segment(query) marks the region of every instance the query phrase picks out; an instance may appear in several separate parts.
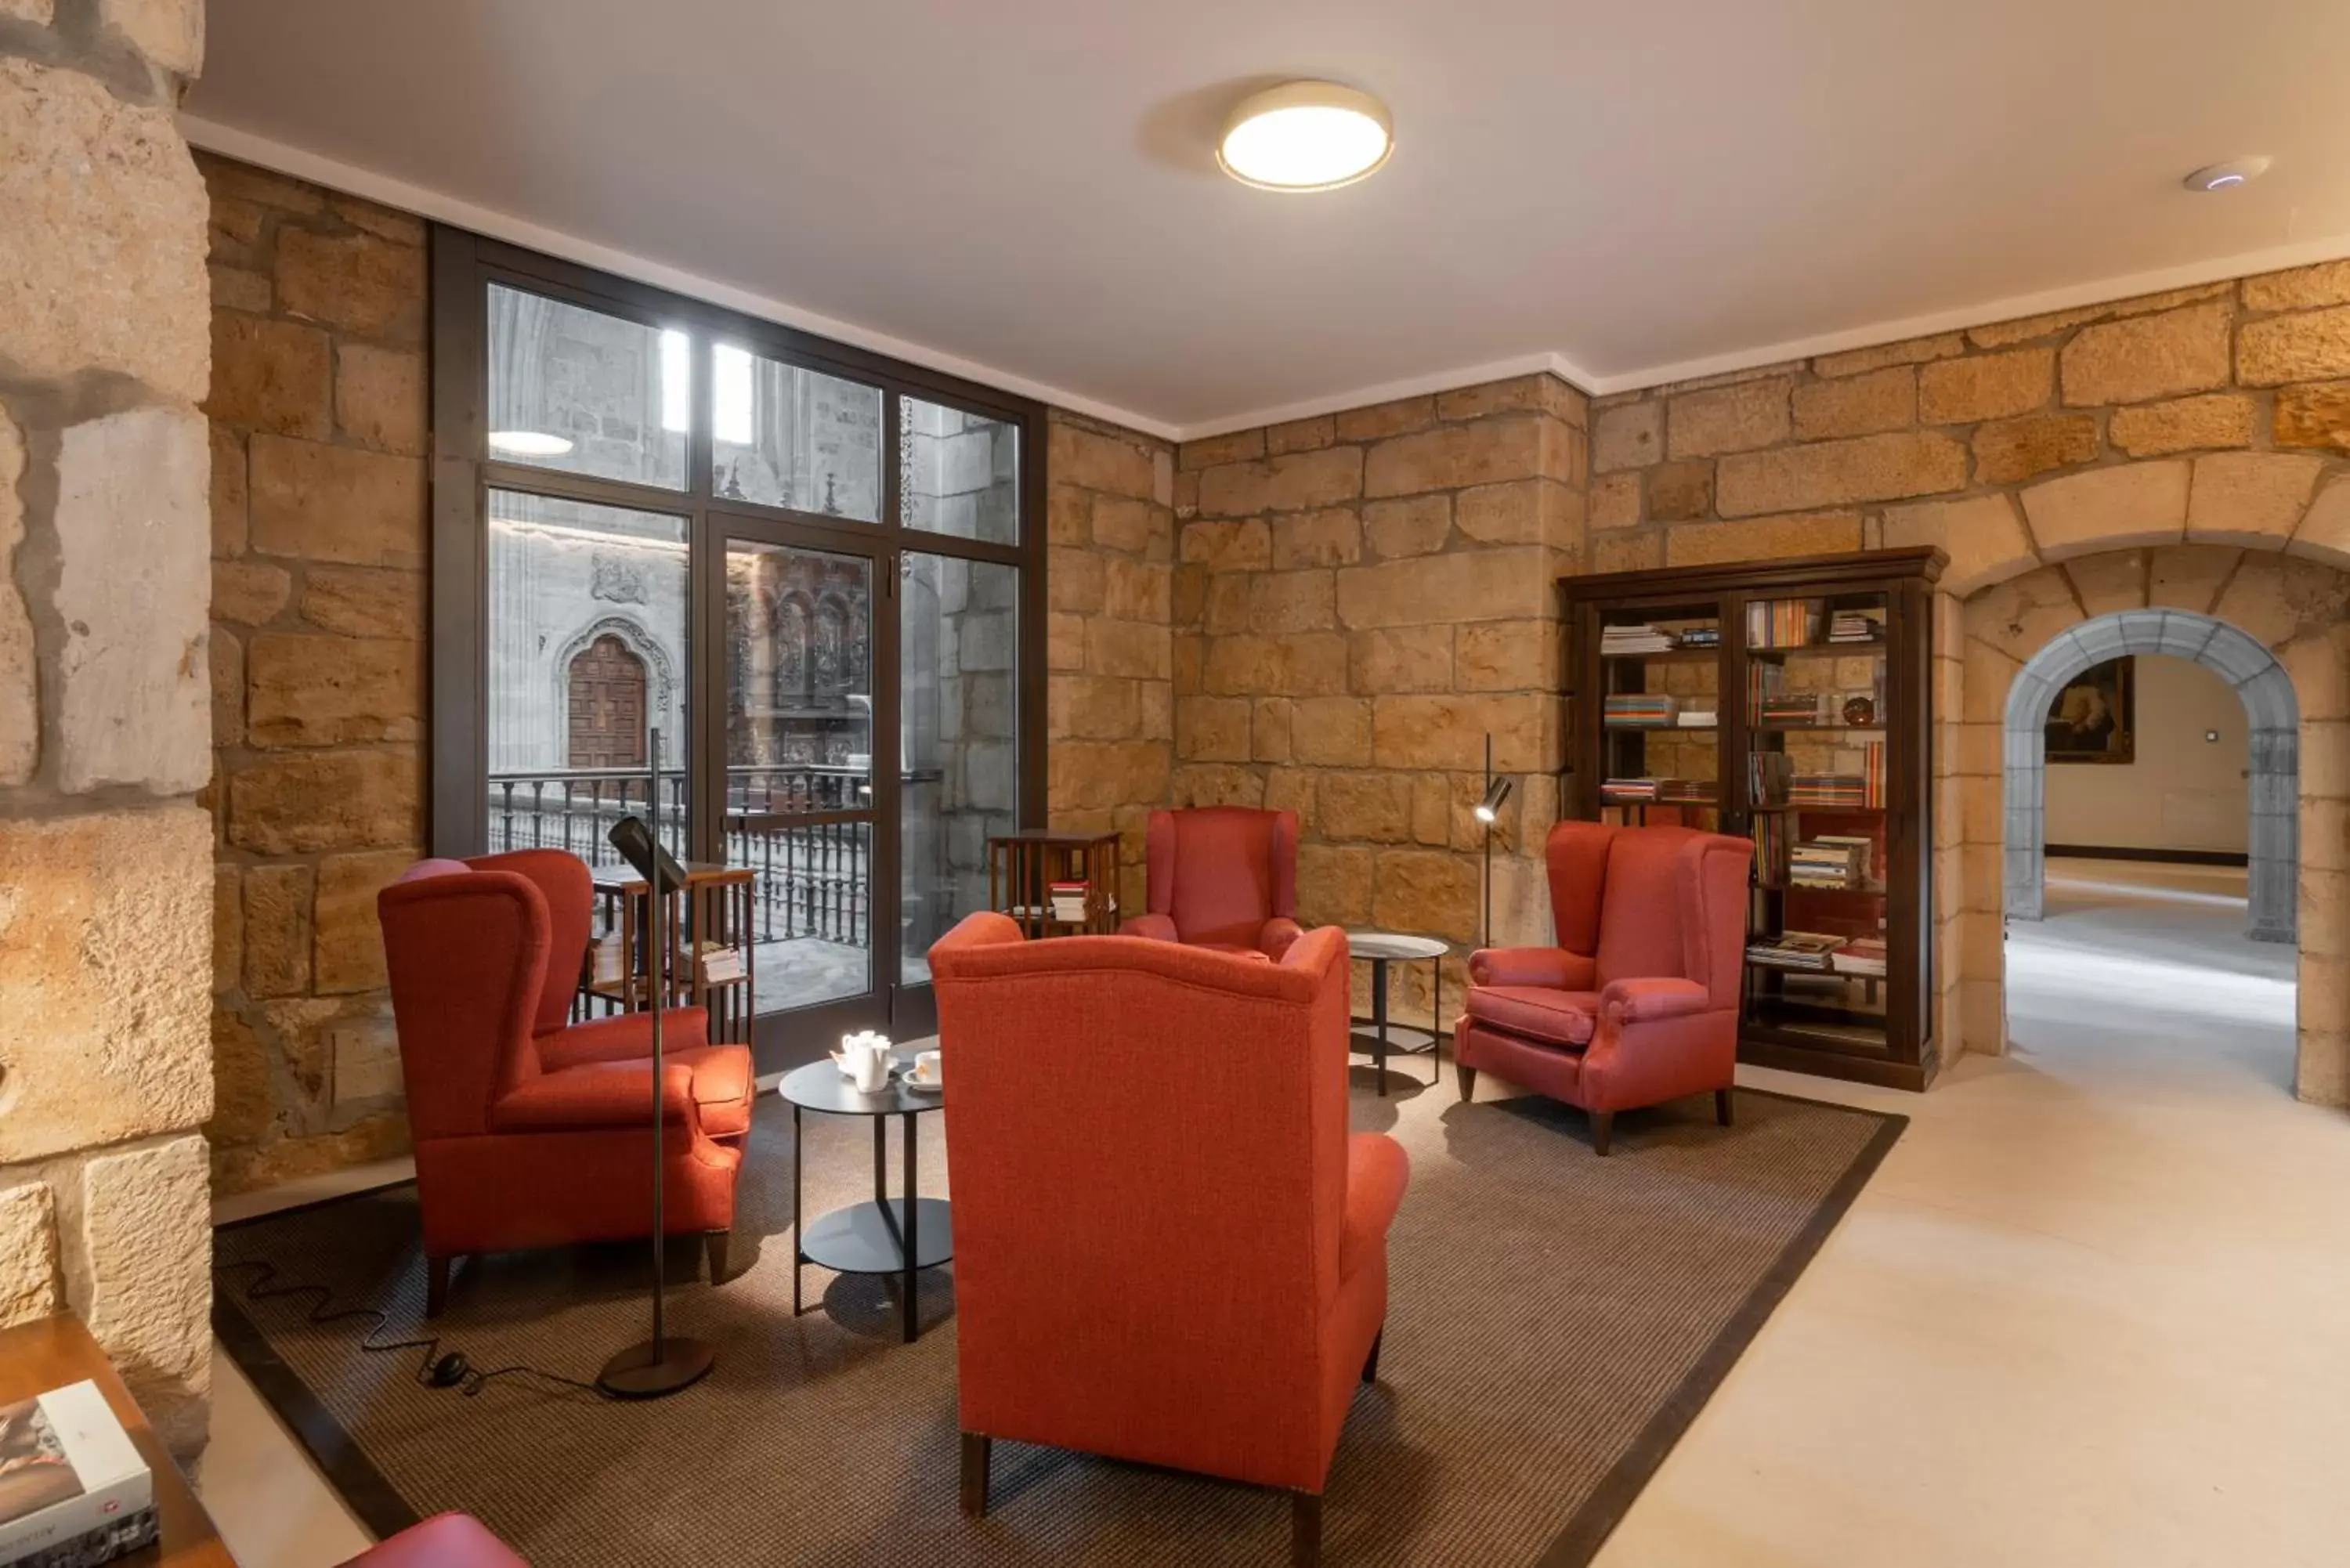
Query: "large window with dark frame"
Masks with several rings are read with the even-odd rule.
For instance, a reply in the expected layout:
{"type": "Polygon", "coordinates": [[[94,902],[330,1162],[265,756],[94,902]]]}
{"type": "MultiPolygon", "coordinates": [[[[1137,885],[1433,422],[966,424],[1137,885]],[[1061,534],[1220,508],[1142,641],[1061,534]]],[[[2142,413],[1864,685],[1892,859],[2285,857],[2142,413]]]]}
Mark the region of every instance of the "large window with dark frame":
{"type": "Polygon", "coordinates": [[[985,903],[985,839],[1042,817],[1042,410],[1019,398],[444,228],[435,232],[433,845],[442,854],[550,846],[580,854],[613,886],[623,878],[604,836],[622,813],[645,814],[681,857],[752,869],[756,1044],[764,1070],[810,1056],[842,1028],[880,1026],[907,1034],[932,1027],[924,952],[956,919],[985,903]],[[657,731],[662,755],[655,782],[648,746],[657,731]]]}

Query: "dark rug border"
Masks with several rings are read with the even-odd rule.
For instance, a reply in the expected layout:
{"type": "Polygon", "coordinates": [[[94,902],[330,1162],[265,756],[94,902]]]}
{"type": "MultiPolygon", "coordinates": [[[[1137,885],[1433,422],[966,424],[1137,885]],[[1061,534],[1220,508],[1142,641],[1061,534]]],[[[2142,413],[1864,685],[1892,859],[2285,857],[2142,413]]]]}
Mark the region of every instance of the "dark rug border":
{"type": "MultiPolygon", "coordinates": [[[[1849,1210],[1910,1122],[1907,1115],[1742,1085],[1735,1093],[1837,1110],[1878,1120],[1877,1129],[1600,1484],[1537,1560],[1535,1568],[1586,1568],[1849,1210]]],[[[214,1334],[271,1408],[286,1422],[346,1503],[379,1538],[390,1537],[421,1519],[348,1434],[216,1282],[212,1317],[214,1334]]],[[[246,1217],[213,1228],[229,1231],[308,1210],[357,1200],[414,1183],[411,1178],[246,1217]]]]}
{"type": "MultiPolygon", "coordinates": [[[[344,1502],[380,1541],[420,1521],[421,1518],[292,1368],[276,1354],[238,1304],[224,1293],[215,1277],[211,1325],[216,1338],[278,1418],[286,1423],[344,1502]]],[[[321,1204],[308,1203],[215,1228],[227,1230],[321,1204]]],[[[325,1201],[344,1201],[413,1182],[391,1183],[325,1201]]]]}
{"type": "Polygon", "coordinates": [[[1535,1568],[1586,1568],[1832,1233],[1908,1125],[1908,1116],[1742,1085],[1735,1093],[1831,1108],[1877,1118],[1881,1125],[1815,1210],[1624,1454],[1538,1560],[1535,1568]]]}

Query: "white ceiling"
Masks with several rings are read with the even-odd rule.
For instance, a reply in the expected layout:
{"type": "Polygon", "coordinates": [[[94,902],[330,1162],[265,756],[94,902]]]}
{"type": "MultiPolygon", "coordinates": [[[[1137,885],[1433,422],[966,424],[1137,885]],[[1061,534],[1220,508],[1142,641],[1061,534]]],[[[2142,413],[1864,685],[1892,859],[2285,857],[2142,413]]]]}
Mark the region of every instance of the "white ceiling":
{"type": "Polygon", "coordinates": [[[194,140],[491,232],[1159,431],[1186,436],[1540,365],[1598,391],[2350,252],[2350,10],[2341,0],[210,0],[208,68],[187,105],[194,140]],[[1391,105],[1398,151],[1378,176],[1337,192],[1287,197],[1245,189],[1215,172],[1210,147],[1225,108],[1256,86],[1305,75],[1364,86],[1391,105]],[[2244,152],[2277,160],[2262,182],[2216,198],[2181,190],[2187,170],[2244,152]]]}

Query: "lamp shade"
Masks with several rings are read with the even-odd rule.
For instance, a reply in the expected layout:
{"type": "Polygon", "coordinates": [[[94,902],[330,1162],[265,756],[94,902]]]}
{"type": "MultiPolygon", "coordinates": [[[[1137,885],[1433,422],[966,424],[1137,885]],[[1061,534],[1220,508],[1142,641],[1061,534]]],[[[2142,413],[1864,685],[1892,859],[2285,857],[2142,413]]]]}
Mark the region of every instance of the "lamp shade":
{"type": "Polygon", "coordinates": [[[1497,820],[1499,812],[1512,792],[1513,781],[1505,776],[1492,779],[1483,797],[1473,809],[1476,818],[1482,823],[1490,825],[1497,820]]]}

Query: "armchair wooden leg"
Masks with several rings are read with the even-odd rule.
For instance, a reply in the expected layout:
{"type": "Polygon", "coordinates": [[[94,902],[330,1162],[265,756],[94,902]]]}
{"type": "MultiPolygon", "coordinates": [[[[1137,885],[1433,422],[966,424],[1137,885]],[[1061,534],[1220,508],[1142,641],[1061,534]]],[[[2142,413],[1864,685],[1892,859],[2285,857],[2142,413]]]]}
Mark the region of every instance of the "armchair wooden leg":
{"type": "Polygon", "coordinates": [[[449,1257],[427,1255],[427,1297],[425,1314],[428,1318],[440,1316],[446,1305],[452,1260],[449,1257]]]}
{"type": "Polygon", "coordinates": [[[727,1271],[731,1231],[712,1231],[706,1233],[704,1239],[711,1282],[713,1285],[724,1282],[728,1277],[727,1271]]]}
{"type": "Polygon", "coordinates": [[[987,1511],[991,1451],[991,1438],[985,1435],[965,1432],[961,1434],[961,1465],[960,1486],[962,1512],[970,1517],[983,1517],[987,1511]]]}
{"type": "Polygon", "coordinates": [[[1609,1154],[1614,1113],[1606,1111],[1592,1112],[1593,1142],[1596,1154],[1603,1158],[1609,1154]]]}
{"type": "Polygon", "coordinates": [[[1460,1100],[1465,1104],[1473,1100],[1476,1069],[1460,1061],[1457,1056],[1454,1064],[1460,1100]]]}
{"type": "Polygon", "coordinates": [[[1714,1091],[1715,1107],[1718,1124],[1726,1127],[1733,1125],[1733,1108],[1732,1091],[1727,1088],[1714,1091]]]}
{"type": "Polygon", "coordinates": [[[1292,1568],[1318,1568],[1322,1520],[1322,1497],[1318,1494],[1299,1491],[1292,1493],[1292,1528],[1291,1558],[1292,1568]]]}
{"type": "Polygon", "coordinates": [[[1383,1328],[1375,1337],[1361,1374],[1361,1381],[1366,1384],[1376,1383],[1379,1354],[1383,1339],[1383,1328]]]}

